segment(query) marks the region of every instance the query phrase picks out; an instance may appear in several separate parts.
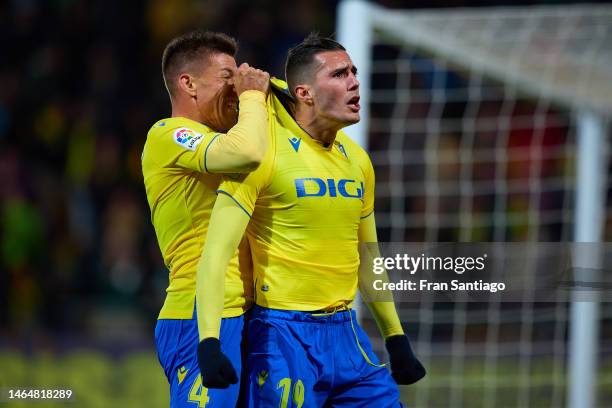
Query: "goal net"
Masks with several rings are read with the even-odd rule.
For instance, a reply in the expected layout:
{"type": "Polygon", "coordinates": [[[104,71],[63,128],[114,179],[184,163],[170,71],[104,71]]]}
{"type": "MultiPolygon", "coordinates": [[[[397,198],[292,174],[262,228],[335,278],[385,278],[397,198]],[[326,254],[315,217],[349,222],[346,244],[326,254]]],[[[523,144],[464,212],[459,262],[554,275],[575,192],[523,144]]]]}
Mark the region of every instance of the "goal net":
{"type": "MultiPolygon", "coordinates": [[[[612,111],[612,6],[596,5],[402,11],[378,8],[358,2],[345,2],[339,9],[339,37],[360,69],[364,115],[361,124],[346,130],[368,149],[376,172],[376,214],[380,242],[556,242],[577,240],[577,220],[596,218],[586,241],[606,241],[612,238],[612,207],[609,174],[607,118],[612,111]],[[596,177],[582,174],[578,180],[579,140],[590,129],[596,129],[596,177]],[[600,203],[588,198],[591,207],[581,207],[585,219],[576,214],[581,188],[588,184],[605,185],[600,203]]],[[[410,407],[519,407],[612,406],[612,299],[604,298],[582,310],[592,336],[582,344],[593,364],[576,372],[591,385],[578,404],[572,401],[571,325],[577,324],[571,302],[542,302],[526,295],[522,302],[452,303],[427,302],[398,304],[400,314],[418,355],[430,371],[427,378],[414,386],[402,387],[402,400],[410,407]]],[[[364,313],[364,324],[374,339],[379,338],[372,320],[364,313]]]]}

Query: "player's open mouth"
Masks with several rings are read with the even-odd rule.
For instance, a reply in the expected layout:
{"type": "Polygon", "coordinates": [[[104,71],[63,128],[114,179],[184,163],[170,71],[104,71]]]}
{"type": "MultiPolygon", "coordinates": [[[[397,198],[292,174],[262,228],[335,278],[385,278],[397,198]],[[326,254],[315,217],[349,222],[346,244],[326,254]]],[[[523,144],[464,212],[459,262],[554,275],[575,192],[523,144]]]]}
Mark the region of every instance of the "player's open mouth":
{"type": "Polygon", "coordinates": [[[352,111],[357,112],[360,110],[360,106],[359,103],[360,97],[358,96],[354,96],[349,100],[347,104],[352,111]]]}

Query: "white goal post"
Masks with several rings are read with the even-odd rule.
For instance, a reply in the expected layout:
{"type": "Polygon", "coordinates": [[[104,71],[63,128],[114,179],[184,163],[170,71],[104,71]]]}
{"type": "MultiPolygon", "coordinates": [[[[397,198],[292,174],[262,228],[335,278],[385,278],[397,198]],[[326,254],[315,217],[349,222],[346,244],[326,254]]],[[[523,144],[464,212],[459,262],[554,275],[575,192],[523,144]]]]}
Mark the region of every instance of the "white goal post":
{"type": "MultiPolygon", "coordinates": [[[[337,38],[347,49],[359,71],[362,114],[361,122],[346,129],[347,133],[366,149],[377,143],[370,153],[375,167],[389,168],[389,176],[377,177],[377,194],[380,190],[386,207],[376,212],[390,241],[407,241],[420,235],[404,232],[411,228],[422,232],[423,240],[432,242],[457,233],[457,241],[479,240],[477,230],[483,225],[493,231],[488,240],[505,241],[509,229],[521,227],[523,220],[513,220],[508,196],[520,188],[509,173],[509,155],[505,150],[514,134],[509,128],[520,119],[516,111],[530,110],[533,131],[542,141],[548,137],[546,127],[556,116],[550,111],[561,111],[569,134],[574,134],[576,140],[568,142],[569,137],[553,147],[574,166],[556,179],[544,177],[546,164],[530,162],[526,210],[528,227],[524,240],[535,241],[550,239],[553,234],[539,232],[546,223],[561,227],[560,239],[595,243],[605,241],[606,193],[609,187],[608,172],[609,119],[612,111],[612,5],[589,5],[535,6],[422,10],[392,10],[361,0],[342,0],[338,6],[337,38]],[[496,138],[490,150],[475,148],[486,109],[500,111],[490,116],[502,124],[491,123],[496,138]],[[476,181],[478,173],[466,169],[465,162],[485,166],[487,158],[473,159],[479,153],[490,153],[490,171],[495,174],[488,185],[476,181]],[[559,191],[565,202],[558,210],[541,210],[541,191],[559,191]],[[489,221],[473,215],[475,205],[470,198],[480,193],[493,203],[489,221]],[[453,173],[444,167],[446,145],[456,153],[458,178],[454,186],[450,175],[446,183],[441,181],[441,174],[453,173]],[[394,47],[393,57],[376,59],[373,50],[376,44],[394,47]],[[444,209],[443,194],[457,197],[458,216],[444,209]],[[393,88],[378,89],[373,75],[392,75],[393,88]],[[430,137],[409,153],[406,140],[419,135],[430,137]],[[407,161],[419,162],[413,173],[422,172],[423,184],[411,179],[407,161]],[[485,106],[486,93],[501,95],[499,105],[485,106]],[[410,209],[424,207],[422,221],[411,219],[410,209]],[[423,190],[422,197],[415,197],[407,204],[411,188],[423,190]],[[381,147],[372,134],[384,134],[389,143],[381,147]],[[376,103],[388,112],[377,117],[373,112],[376,103]],[[452,84],[454,72],[460,72],[462,86],[452,84]],[[388,192],[394,189],[408,191],[402,195],[388,192]],[[417,75],[425,84],[415,84],[417,75]],[[505,165],[494,164],[500,157],[505,165]]],[[[572,408],[591,408],[596,406],[596,386],[599,325],[609,315],[600,313],[600,303],[591,298],[586,301],[575,294],[568,313],[567,379],[556,390],[567,390],[565,395],[552,400],[572,408]]],[[[585,270],[595,271],[598,260],[583,260],[585,270]]],[[[529,406],[530,396],[528,392],[516,406],[529,406]]],[[[412,317],[428,316],[431,311],[421,310],[412,317]]],[[[552,148],[550,153],[537,150],[541,157],[553,157],[552,148]]],[[[555,341],[564,342],[562,327],[555,341]]],[[[415,400],[425,404],[430,401],[427,396],[415,400]]]]}

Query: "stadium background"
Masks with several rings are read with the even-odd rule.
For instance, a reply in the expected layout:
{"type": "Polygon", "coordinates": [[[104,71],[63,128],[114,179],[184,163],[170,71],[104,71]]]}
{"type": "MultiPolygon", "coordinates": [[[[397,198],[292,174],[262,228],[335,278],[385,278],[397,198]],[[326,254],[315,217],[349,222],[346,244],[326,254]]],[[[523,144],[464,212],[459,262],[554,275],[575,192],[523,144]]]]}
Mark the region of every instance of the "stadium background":
{"type": "MultiPolygon", "coordinates": [[[[167,386],[153,349],[153,329],[167,282],[167,272],[163,265],[149,217],[140,170],[140,154],[149,125],[169,114],[169,102],[161,80],[160,63],[162,49],[173,35],[198,27],[226,32],[240,39],[239,58],[281,77],[285,51],[312,30],[333,34],[337,2],[325,0],[288,2],[256,1],[42,1],[14,0],[0,4],[0,35],[2,46],[0,72],[0,387],[16,386],[61,387],[74,389],[81,406],[167,407],[167,386]]],[[[379,1],[389,8],[499,5],[503,2],[379,1]]],[[[457,239],[450,230],[440,232],[435,239],[448,242],[457,239]]],[[[417,229],[401,238],[410,241],[426,239],[417,229]]],[[[523,230],[508,231],[507,241],[521,240],[523,230]]],[[[553,225],[549,238],[560,239],[553,225]]],[[[391,238],[388,230],[381,229],[382,239],[391,238]]],[[[371,150],[381,149],[374,137],[371,150]]],[[[508,2],[504,4],[532,4],[536,2],[508,2]]],[[[387,202],[379,200],[376,205],[384,208],[387,202]]],[[[453,206],[452,199],[442,205],[453,206]]]]}

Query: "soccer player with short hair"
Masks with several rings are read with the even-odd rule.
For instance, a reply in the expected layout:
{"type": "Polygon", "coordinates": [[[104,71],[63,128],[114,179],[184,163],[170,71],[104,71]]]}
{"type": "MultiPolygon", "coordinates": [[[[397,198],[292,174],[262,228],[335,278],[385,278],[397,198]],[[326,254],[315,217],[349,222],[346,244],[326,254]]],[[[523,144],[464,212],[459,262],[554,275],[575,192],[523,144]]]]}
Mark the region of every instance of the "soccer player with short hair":
{"type": "MultiPolygon", "coordinates": [[[[162,59],[163,78],[171,99],[172,111],[171,117],[159,120],[149,130],[142,156],[142,171],[153,224],[164,261],[169,270],[169,284],[165,301],[158,318],[155,333],[158,356],[170,384],[170,407],[234,407],[238,398],[239,384],[232,385],[226,390],[208,390],[203,387],[195,354],[199,340],[195,311],[196,271],[221,177],[220,173],[244,173],[254,170],[263,159],[267,146],[268,119],[265,100],[269,85],[269,74],[243,64],[238,69],[234,60],[238,45],[234,39],[221,33],[194,31],[173,39],[165,48],[162,59]]],[[[221,273],[227,272],[226,297],[220,296],[223,310],[220,337],[224,342],[223,351],[239,371],[242,364],[240,347],[244,322],[243,314],[252,304],[250,257],[241,247],[240,257],[233,252],[229,263],[221,273]]]]}
{"type": "MultiPolygon", "coordinates": [[[[397,384],[372,351],[370,343],[350,308],[359,285],[360,243],[377,242],[374,214],[374,172],[367,153],[339,130],[360,120],[359,83],[356,77],[357,70],[344,48],[333,40],[312,35],[289,51],[286,66],[287,86],[279,80],[267,99],[270,112],[270,135],[268,151],[258,170],[237,179],[224,177],[211,218],[209,231],[197,277],[197,304],[202,341],[197,349],[204,383],[213,386],[224,386],[233,369],[219,348],[219,321],[223,305],[221,300],[225,279],[222,270],[238,244],[245,229],[252,253],[256,302],[248,326],[246,371],[247,403],[248,407],[372,407],[401,407],[397,384]]],[[[400,385],[416,382],[425,375],[425,370],[413,354],[392,302],[368,302],[390,354],[393,377],[400,385]]]]}

